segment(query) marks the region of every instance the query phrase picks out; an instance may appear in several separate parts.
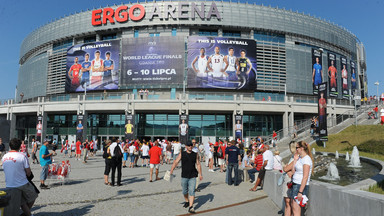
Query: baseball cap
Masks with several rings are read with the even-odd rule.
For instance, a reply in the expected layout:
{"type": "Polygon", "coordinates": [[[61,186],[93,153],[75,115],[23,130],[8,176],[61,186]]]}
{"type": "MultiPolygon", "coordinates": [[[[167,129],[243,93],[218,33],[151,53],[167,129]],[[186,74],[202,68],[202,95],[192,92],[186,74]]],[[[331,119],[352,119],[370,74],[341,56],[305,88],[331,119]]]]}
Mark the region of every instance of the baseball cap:
{"type": "Polygon", "coordinates": [[[193,146],[193,144],[189,139],[186,144],[186,146],[193,146]]]}
{"type": "Polygon", "coordinates": [[[264,144],[261,144],[258,149],[260,149],[264,148],[264,144]]]}

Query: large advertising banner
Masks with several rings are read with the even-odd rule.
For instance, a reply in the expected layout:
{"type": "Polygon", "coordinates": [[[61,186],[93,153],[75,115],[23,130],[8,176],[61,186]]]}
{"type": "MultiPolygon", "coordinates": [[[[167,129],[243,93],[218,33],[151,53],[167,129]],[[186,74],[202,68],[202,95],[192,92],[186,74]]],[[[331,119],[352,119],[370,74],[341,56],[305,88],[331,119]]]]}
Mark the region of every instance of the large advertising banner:
{"type": "Polygon", "coordinates": [[[73,92],[81,92],[85,90],[89,91],[96,90],[114,90],[118,89],[119,71],[119,57],[120,40],[115,40],[111,41],[104,41],[75,45],[68,49],[67,54],[67,62],[66,69],[67,67],[66,80],[66,91],[73,92]]]}
{"type": "Polygon", "coordinates": [[[327,141],[328,140],[327,135],[327,83],[324,82],[319,85],[318,86],[318,106],[319,124],[318,131],[320,140],[325,141],[327,141]]]}
{"type": "Polygon", "coordinates": [[[354,61],[350,61],[351,71],[351,84],[352,94],[354,94],[356,89],[357,81],[357,77],[358,77],[356,73],[356,65],[354,61]]]}
{"type": "Polygon", "coordinates": [[[36,128],[36,142],[40,142],[40,143],[42,142],[42,138],[43,124],[42,126],[43,120],[43,116],[39,115],[38,117],[37,115],[36,128]]]}
{"type": "Polygon", "coordinates": [[[188,140],[189,129],[188,120],[188,115],[180,115],[179,118],[179,140],[181,144],[186,144],[188,140]]]}
{"type": "Polygon", "coordinates": [[[349,95],[348,78],[347,63],[347,59],[343,57],[340,57],[341,64],[341,68],[342,86],[342,94],[343,98],[348,99],[349,99],[349,95]]]}
{"type": "Polygon", "coordinates": [[[77,116],[76,133],[76,141],[79,140],[81,141],[79,142],[84,142],[83,138],[84,130],[84,124],[85,124],[84,120],[84,116],[83,115],[79,115],[77,116]]]}
{"type": "Polygon", "coordinates": [[[241,115],[235,115],[235,124],[234,128],[235,132],[235,138],[236,142],[238,140],[242,140],[243,132],[243,118],[242,120],[243,116],[241,115]]]}
{"type": "Polygon", "coordinates": [[[136,38],[131,38],[123,39],[122,62],[121,85],[131,86],[139,84],[142,85],[162,85],[179,84],[183,83],[184,74],[185,70],[184,66],[185,46],[184,37],[179,37],[172,36],[168,37],[158,37],[136,38]]]}
{"type": "Polygon", "coordinates": [[[197,36],[188,38],[188,56],[187,60],[188,70],[188,88],[209,88],[224,89],[247,90],[256,90],[257,84],[257,73],[256,50],[256,41],[252,40],[236,38],[206,37],[195,37],[197,36]]]}
{"type": "Polygon", "coordinates": [[[332,97],[337,97],[338,95],[337,82],[337,78],[336,59],[336,55],[331,53],[328,53],[328,71],[329,95],[332,97]]]}
{"type": "Polygon", "coordinates": [[[135,130],[135,126],[134,128],[135,122],[134,115],[128,114],[127,113],[125,120],[125,139],[128,140],[133,140],[134,138],[135,130]]]}
{"type": "Polygon", "coordinates": [[[318,86],[323,82],[323,78],[322,59],[322,53],[320,50],[314,49],[312,47],[312,74],[313,90],[313,94],[317,95],[318,93],[318,86]]]}

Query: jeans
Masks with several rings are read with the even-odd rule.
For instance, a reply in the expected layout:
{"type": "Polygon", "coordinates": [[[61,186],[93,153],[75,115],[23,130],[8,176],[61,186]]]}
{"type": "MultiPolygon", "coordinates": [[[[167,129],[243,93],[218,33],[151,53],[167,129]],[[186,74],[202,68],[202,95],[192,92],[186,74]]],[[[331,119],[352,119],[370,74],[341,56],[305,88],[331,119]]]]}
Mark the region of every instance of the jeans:
{"type": "Polygon", "coordinates": [[[111,178],[111,184],[114,185],[115,181],[115,174],[117,168],[117,184],[121,184],[122,168],[122,161],[121,159],[115,160],[117,159],[112,159],[111,162],[112,175],[111,178]]]}
{"type": "Polygon", "coordinates": [[[255,168],[251,168],[253,169],[248,170],[248,173],[250,178],[252,182],[255,181],[255,173],[260,172],[255,168]]]}
{"type": "Polygon", "coordinates": [[[189,194],[189,196],[195,196],[196,181],[196,177],[194,178],[181,178],[181,182],[182,190],[183,195],[189,194]]]}
{"type": "Polygon", "coordinates": [[[228,163],[227,176],[227,181],[228,185],[232,185],[233,181],[234,183],[236,185],[240,184],[239,183],[238,176],[238,163],[228,163]],[[234,180],[233,180],[232,175],[232,171],[233,169],[235,173],[234,177],[234,180]]]}
{"type": "Polygon", "coordinates": [[[45,181],[47,179],[49,166],[48,164],[44,166],[43,165],[40,176],[40,180],[45,181]]]}

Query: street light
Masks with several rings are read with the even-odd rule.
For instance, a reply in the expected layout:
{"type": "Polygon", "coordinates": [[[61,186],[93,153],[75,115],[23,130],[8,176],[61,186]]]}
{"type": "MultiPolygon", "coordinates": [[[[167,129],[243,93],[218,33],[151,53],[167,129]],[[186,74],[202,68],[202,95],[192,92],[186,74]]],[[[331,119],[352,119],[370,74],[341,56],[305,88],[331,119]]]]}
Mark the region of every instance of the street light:
{"type": "Polygon", "coordinates": [[[377,95],[376,93],[377,102],[379,102],[378,90],[379,86],[380,83],[378,81],[373,84],[377,86],[377,95]]]}

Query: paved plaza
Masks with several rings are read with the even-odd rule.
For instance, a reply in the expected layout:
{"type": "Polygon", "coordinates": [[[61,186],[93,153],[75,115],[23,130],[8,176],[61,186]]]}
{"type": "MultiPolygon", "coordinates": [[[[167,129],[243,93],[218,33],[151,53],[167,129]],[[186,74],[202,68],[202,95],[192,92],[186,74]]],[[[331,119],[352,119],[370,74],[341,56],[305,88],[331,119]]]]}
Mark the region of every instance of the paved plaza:
{"type": "MultiPolygon", "coordinates": [[[[100,155],[89,159],[88,163],[84,164],[80,161],[70,158],[72,169],[69,179],[62,186],[59,180],[47,180],[51,190],[42,190],[33,208],[33,214],[41,216],[72,215],[186,215],[188,210],[182,206],[184,201],[181,193],[180,178],[181,170],[177,169],[174,173],[176,176],[171,183],[164,180],[149,183],[149,168],[123,168],[122,187],[113,187],[104,185],[103,177],[104,167],[104,160],[100,155]]],[[[225,174],[218,171],[211,174],[203,164],[203,180],[200,184],[201,192],[196,192],[195,208],[197,214],[206,215],[243,215],[248,214],[270,216],[278,214],[279,209],[261,189],[256,192],[248,192],[252,184],[248,182],[243,182],[238,187],[225,185],[225,174]]],[[[37,186],[39,185],[40,165],[31,164],[32,170],[35,176],[34,181],[37,186]]],[[[166,170],[170,170],[170,165],[162,165],[158,176],[163,177],[166,170]]],[[[0,172],[1,183],[0,187],[5,187],[4,178],[4,172],[0,172]]],[[[59,155],[54,157],[55,162],[60,162],[64,159],[59,155]]]]}

